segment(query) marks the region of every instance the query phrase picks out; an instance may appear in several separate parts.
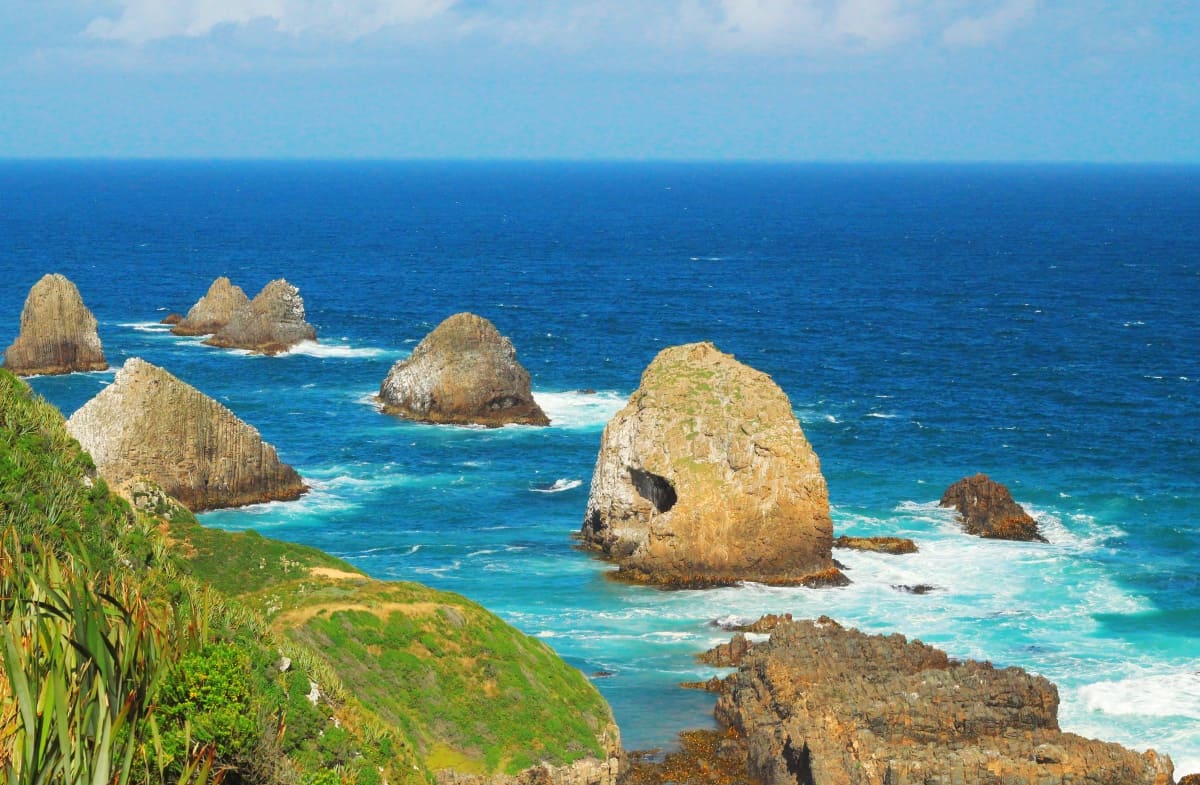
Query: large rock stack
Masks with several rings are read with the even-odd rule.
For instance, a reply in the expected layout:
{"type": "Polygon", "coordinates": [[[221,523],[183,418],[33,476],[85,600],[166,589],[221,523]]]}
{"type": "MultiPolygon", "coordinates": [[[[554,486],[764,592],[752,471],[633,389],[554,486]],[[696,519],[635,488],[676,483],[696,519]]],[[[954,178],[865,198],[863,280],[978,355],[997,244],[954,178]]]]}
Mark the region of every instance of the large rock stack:
{"type": "Polygon", "coordinates": [[[16,374],[24,376],[65,374],[74,372],[103,370],[108,367],[97,331],[97,321],[84,304],[76,286],[62,274],[47,274],[32,287],[26,299],[20,320],[20,332],[14,343],[5,350],[4,367],[16,374]]]}
{"type": "Polygon", "coordinates": [[[619,563],[622,576],[634,581],[684,587],[751,581],[785,585],[821,585],[845,583],[831,559],[832,531],[827,491],[817,456],[806,439],[783,391],[765,374],[743,364],[706,342],[667,348],[645,369],[639,389],[605,427],[581,534],[585,542],[619,563]]]}
{"type": "Polygon", "coordinates": [[[297,288],[282,278],[268,283],[252,301],[236,309],[226,324],[204,343],[217,347],[246,349],[251,352],[272,355],[286,351],[302,341],[316,339],[316,331],[306,320],[303,300],[297,288]]]}
{"type": "Polygon", "coordinates": [[[549,425],[549,419],[533,399],[529,373],[517,360],[512,342],[501,334],[489,320],[471,313],[458,313],[444,320],[417,345],[410,357],[395,363],[382,383],[379,396],[384,412],[429,423],[472,424],[496,427],[508,424],[549,425]]]}
{"type": "Polygon", "coordinates": [[[67,422],[67,429],[92,456],[100,475],[116,489],[124,491],[136,480],[149,479],[194,511],[297,498],[307,489],[295,469],[279,461],[275,448],[263,441],[256,429],[240,419],[227,408],[158,367],[137,358],[129,358],[112,384],[77,411],[67,422]]]}
{"type": "Polygon", "coordinates": [[[960,480],[949,487],[940,499],[940,507],[955,507],[962,517],[963,527],[966,532],[983,538],[1047,542],[1039,530],[1037,522],[1019,505],[1014,501],[1007,487],[990,479],[987,475],[981,473],[960,480]]]}
{"type": "Polygon", "coordinates": [[[213,282],[205,295],[193,305],[186,315],[172,327],[171,332],[177,335],[191,336],[215,334],[228,324],[234,313],[249,305],[250,300],[242,289],[231,282],[229,278],[222,276],[213,282]]]}

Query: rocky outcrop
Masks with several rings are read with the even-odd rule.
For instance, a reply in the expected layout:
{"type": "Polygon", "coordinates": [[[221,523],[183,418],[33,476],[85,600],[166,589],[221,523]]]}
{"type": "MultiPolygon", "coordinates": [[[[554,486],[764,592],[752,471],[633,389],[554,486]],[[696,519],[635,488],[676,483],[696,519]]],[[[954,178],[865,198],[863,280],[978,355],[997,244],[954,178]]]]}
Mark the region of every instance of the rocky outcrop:
{"type": "Polygon", "coordinates": [[[835,539],[833,543],[834,548],[884,553],[895,555],[901,555],[917,553],[918,549],[912,539],[885,536],[869,537],[855,537],[843,535],[835,539]]]}
{"type": "Polygon", "coordinates": [[[746,655],[751,650],[752,644],[743,632],[737,632],[729,642],[720,644],[696,656],[697,662],[717,667],[735,667],[740,665],[746,655]]]}
{"type": "Polygon", "coordinates": [[[423,422],[480,425],[496,427],[508,424],[549,425],[549,419],[532,397],[529,373],[518,363],[512,342],[500,334],[491,321],[470,313],[460,313],[447,318],[420,342],[408,358],[395,363],[382,383],[379,396],[384,412],[423,422]]]}
{"type": "Polygon", "coordinates": [[[297,499],[306,489],[296,470],[278,460],[275,448],[262,440],[256,429],[239,419],[227,408],[158,367],[137,358],[129,358],[112,383],[68,419],[67,430],[90,453],[102,478],[129,497],[134,481],[147,478],[194,511],[276,500],[297,499]]]}
{"type": "Polygon", "coordinates": [[[686,587],[753,581],[782,585],[828,585],[846,582],[831,559],[832,532],[826,484],[817,457],[800,428],[786,395],[767,375],[745,365],[705,342],[664,349],[650,364],[626,407],[616,414],[604,430],[581,535],[584,542],[620,564],[619,576],[639,582],[686,587]]]}
{"type": "Polygon", "coordinates": [[[32,287],[26,299],[20,319],[20,332],[14,343],[5,350],[4,367],[21,376],[66,374],[74,372],[103,370],[108,367],[97,331],[97,321],[84,304],[76,286],[62,274],[47,274],[32,287]]]}
{"type": "Polygon", "coordinates": [[[172,334],[187,336],[208,335],[216,333],[228,323],[235,312],[249,305],[250,300],[241,288],[232,284],[229,278],[223,276],[216,279],[202,298],[194,304],[187,314],[172,327],[172,334]]]}
{"type": "Polygon", "coordinates": [[[715,714],[742,741],[750,774],[770,785],[915,785],[934,782],[964,784],[1068,782],[1090,785],[1169,785],[1173,773],[1170,758],[1152,751],[1141,754],[1116,745],[1061,732],[1057,723],[1058,693],[1053,683],[1015,668],[998,669],[987,663],[950,660],[944,652],[900,636],[865,635],[824,618],[778,625],[768,642],[754,645],[745,653],[739,670],[723,681],[715,714]]]}
{"type": "Polygon", "coordinates": [[[1007,487],[981,473],[963,479],[951,485],[942,496],[939,506],[956,508],[962,517],[964,529],[967,533],[986,538],[997,539],[1047,542],[1039,531],[1037,522],[1019,505],[1014,501],[1007,487]]]}
{"type": "Polygon", "coordinates": [[[204,343],[215,347],[244,349],[254,353],[273,355],[287,350],[304,340],[316,340],[316,331],[305,319],[304,303],[297,288],[282,278],[268,283],[253,300],[235,310],[227,323],[204,343]]]}

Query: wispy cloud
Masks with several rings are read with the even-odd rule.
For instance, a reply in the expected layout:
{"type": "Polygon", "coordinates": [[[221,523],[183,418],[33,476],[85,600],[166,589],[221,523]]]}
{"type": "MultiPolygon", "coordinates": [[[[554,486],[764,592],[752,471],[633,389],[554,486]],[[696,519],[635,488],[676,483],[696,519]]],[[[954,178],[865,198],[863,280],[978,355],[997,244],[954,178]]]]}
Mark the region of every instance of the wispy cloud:
{"type": "Polygon", "coordinates": [[[714,47],[727,50],[812,53],[845,50],[873,50],[887,47],[911,37],[918,29],[917,20],[898,0],[684,0],[680,7],[681,27],[694,35],[699,35],[714,47]]]}
{"type": "Polygon", "coordinates": [[[98,17],[88,25],[84,34],[94,38],[118,40],[136,44],[173,37],[203,37],[222,25],[242,25],[265,22],[284,34],[312,34],[346,40],[353,40],[393,26],[423,22],[443,14],[455,4],[456,0],[282,0],[123,0],[123,9],[118,17],[98,17]]]}
{"type": "Polygon", "coordinates": [[[1036,9],[1037,0],[1004,0],[988,12],[980,15],[962,17],[952,23],[944,30],[942,38],[945,44],[952,47],[975,47],[993,44],[1007,37],[1012,31],[1032,17],[1036,9]]]}

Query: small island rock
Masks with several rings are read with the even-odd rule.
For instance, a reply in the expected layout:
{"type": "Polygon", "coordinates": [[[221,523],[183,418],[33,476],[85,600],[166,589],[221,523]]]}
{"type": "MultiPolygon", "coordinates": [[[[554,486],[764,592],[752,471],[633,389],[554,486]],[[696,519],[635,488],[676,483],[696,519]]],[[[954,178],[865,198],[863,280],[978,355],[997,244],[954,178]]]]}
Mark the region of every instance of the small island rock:
{"type": "Polygon", "coordinates": [[[223,276],[216,279],[202,298],[194,304],[187,314],[174,325],[171,331],[173,334],[185,336],[208,335],[216,333],[228,323],[235,312],[249,304],[250,300],[241,288],[232,284],[229,278],[223,276]]]}
{"type": "Polygon", "coordinates": [[[46,274],[32,287],[27,297],[21,314],[19,336],[5,351],[4,367],[20,376],[68,374],[73,372],[104,370],[108,367],[97,331],[97,321],[85,305],[76,286],[62,274],[46,274]]]}
{"type": "Polygon", "coordinates": [[[940,507],[955,507],[962,517],[965,532],[985,538],[1010,540],[1047,542],[1039,531],[1037,522],[1019,505],[1014,501],[1007,487],[990,479],[987,475],[981,473],[960,480],[949,487],[940,499],[940,507]]]}
{"type": "Polygon", "coordinates": [[[639,389],[605,427],[581,534],[584,542],[620,564],[620,576],[638,582],[683,587],[713,586],[748,580],[780,585],[840,585],[846,582],[831,558],[832,530],[826,484],[816,455],[798,424],[786,395],[768,375],[742,364],[707,342],[665,348],[644,371],[639,389]]]}
{"type": "Polygon", "coordinates": [[[158,367],[137,358],[129,358],[112,383],[70,417],[66,429],[91,454],[101,476],[112,486],[126,493],[135,481],[147,478],[194,511],[297,498],[307,489],[294,469],[279,461],[275,448],[263,441],[257,430],[216,401],[158,367]]]}
{"type": "Polygon", "coordinates": [[[286,351],[301,341],[316,339],[316,331],[305,319],[305,307],[298,289],[283,278],[268,283],[253,300],[234,311],[227,323],[204,343],[223,348],[240,348],[256,353],[272,355],[286,351]]]}
{"type": "Polygon", "coordinates": [[[548,425],[549,419],[532,397],[529,372],[517,361],[514,346],[489,320],[470,313],[458,313],[444,320],[417,345],[410,357],[395,363],[382,383],[379,396],[384,412],[423,422],[480,425],[495,427],[507,424],[548,425]]]}

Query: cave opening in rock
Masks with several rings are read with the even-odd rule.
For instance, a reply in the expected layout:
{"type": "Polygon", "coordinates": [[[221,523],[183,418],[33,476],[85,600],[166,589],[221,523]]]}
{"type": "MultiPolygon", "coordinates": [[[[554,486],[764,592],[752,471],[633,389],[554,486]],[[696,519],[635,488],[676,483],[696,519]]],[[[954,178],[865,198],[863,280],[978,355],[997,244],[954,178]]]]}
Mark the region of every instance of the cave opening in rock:
{"type": "Polygon", "coordinates": [[[789,736],[786,740],[783,753],[788,772],[796,778],[797,785],[815,785],[812,770],[811,752],[806,740],[798,751],[792,744],[792,740],[789,736]]]}
{"type": "Polygon", "coordinates": [[[669,511],[676,503],[678,498],[672,483],[667,478],[629,466],[629,474],[636,490],[644,498],[651,502],[657,513],[663,513],[669,511]]]}

